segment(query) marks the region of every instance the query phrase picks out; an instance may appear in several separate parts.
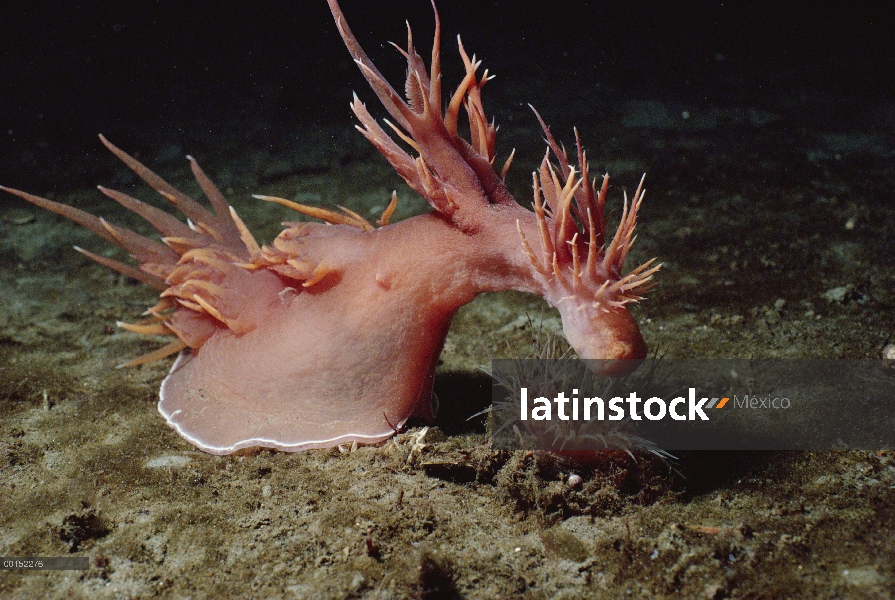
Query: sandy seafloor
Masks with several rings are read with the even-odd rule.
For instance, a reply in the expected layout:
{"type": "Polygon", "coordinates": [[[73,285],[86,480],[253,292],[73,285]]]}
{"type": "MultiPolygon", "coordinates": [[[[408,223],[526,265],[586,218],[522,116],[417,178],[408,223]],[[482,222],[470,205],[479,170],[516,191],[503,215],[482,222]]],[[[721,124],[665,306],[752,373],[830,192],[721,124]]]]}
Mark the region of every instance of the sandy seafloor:
{"type": "MultiPolygon", "coordinates": [[[[768,452],[683,452],[671,464],[640,454],[609,453],[595,466],[583,467],[549,455],[491,451],[484,417],[466,420],[489,403],[488,356],[524,356],[532,350],[533,323],[550,332],[560,328],[558,315],[537,298],[518,293],[486,294],[457,313],[441,358],[436,384],[441,410],[433,426],[414,425],[381,446],[286,454],[266,450],[219,458],[199,452],[168,428],[156,410],[157,390],[171,360],[119,371],[112,366],[159,346],[159,342],[115,329],[115,319],[133,320],[153,302],[154,292],[86,260],[71,245],[106,253],[104,241],[55,216],[3,197],[0,207],[0,556],[89,556],[88,572],[0,572],[1,598],[496,598],[658,598],[891,597],[895,586],[895,454],[891,451],[768,452]],[[573,472],[584,479],[580,489],[566,484],[573,472]]],[[[634,311],[649,347],[671,357],[876,358],[895,340],[895,104],[846,91],[786,90],[762,96],[697,99],[573,79],[576,88],[548,83],[506,59],[486,64],[502,76],[486,88],[486,107],[499,107],[498,161],[518,147],[508,184],[521,203],[530,203],[530,172],[543,152],[536,123],[523,102],[535,102],[558,137],[571,144],[571,125],[579,126],[596,171],[612,173],[611,208],[617,219],[622,190],[631,191],[646,171],[648,189],[631,264],[656,255],[664,264],[658,287],[634,311]]],[[[115,118],[119,143],[182,190],[198,195],[183,154],[195,155],[261,241],[272,240],[287,212],[250,199],[251,192],[277,195],[375,217],[398,188],[400,219],[427,210],[353,128],[346,112],[348,87],[337,87],[338,115],[327,120],[279,123],[270,111],[257,117],[179,116],[176,139],[115,118]]],[[[56,144],[48,128],[43,146],[2,171],[3,183],[55,198],[147,233],[145,226],[97,193],[90,180],[164,204],[95,144],[61,164],[42,163],[56,144]],[[45,179],[50,171],[71,185],[45,179]]],[[[384,115],[352,71],[341,69],[378,117],[384,115]]],[[[322,37],[339,51],[334,29],[322,37]]],[[[445,62],[457,57],[446,41],[445,62]]]]}

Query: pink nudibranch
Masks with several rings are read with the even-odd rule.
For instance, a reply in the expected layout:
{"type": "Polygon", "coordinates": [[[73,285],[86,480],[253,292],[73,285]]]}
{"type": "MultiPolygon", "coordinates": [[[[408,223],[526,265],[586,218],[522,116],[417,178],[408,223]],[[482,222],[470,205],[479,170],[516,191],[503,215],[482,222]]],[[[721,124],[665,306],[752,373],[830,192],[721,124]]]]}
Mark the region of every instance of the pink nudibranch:
{"type": "Polygon", "coordinates": [[[78,249],[100,263],[161,290],[161,298],[138,324],[118,323],[130,332],[173,336],[173,342],[125,365],[139,364],[181,352],[161,387],[159,410],[176,432],[203,451],[224,455],[253,445],[291,451],[386,440],[412,416],[431,417],[431,395],[436,364],[455,311],[483,291],[520,290],[540,295],[561,312],[564,334],[582,359],[607,359],[606,374],[624,373],[647,349],[627,304],[639,301],[658,268],[650,261],[623,275],[643,194],[642,185],[624,208],[616,234],[607,239],[604,209],[609,177],[590,180],[585,153],[578,138],[576,169],[541,121],[550,149],[533,177],[534,212],[520,206],[503,185],[512,154],[500,172],[494,170],[496,128],[485,117],[480,91],[489,78],[477,74],[479,63],[458,46],[467,73],[442,114],[439,15],[429,72],[409,40],[405,56],[408,68],[405,101],[384,79],[357,42],[335,0],[327,0],[347,48],[395,124],[388,123],[410,152],[388,135],[356,97],[351,104],[362,134],[380,151],[405,181],[433,207],[433,212],[388,225],[395,199],[375,226],[352,211],[337,212],[262,196],[327,223],[291,222],[270,245],[259,246],[241,219],[191,156],[190,165],[211,206],[211,211],[177,190],[100,135],[101,141],[139,176],[188,217],[186,224],[165,212],[119,192],[100,187],[105,194],[149,221],[162,235],[162,244],[72,207],[9,188],[2,189],[74,221],[127,250],[140,263],[138,268],[78,249]],[[461,107],[469,116],[470,140],[460,138],[457,125],[461,107]]]}

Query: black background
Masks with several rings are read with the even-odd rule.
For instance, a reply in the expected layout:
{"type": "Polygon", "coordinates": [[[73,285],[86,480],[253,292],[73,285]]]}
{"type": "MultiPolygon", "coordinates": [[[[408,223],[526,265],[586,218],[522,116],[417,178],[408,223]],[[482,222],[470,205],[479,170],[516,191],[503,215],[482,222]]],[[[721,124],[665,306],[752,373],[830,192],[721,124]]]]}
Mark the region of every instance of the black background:
{"type": "MultiPolygon", "coordinates": [[[[127,147],[157,147],[161,139],[182,144],[188,151],[212,153],[214,141],[202,140],[199,132],[216,127],[286,129],[299,122],[351,122],[347,106],[352,89],[373,100],[340,40],[324,0],[293,2],[3,2],[0,6],[0,172],[2,183],[45,190],[94,178],[89,159],[101,149],[94,135],[101,132],[127,147]]],[[[477,53],[499,77],[492,85],[504,91],[485,99],[500,123],[527,101],[559,103],[548,111],[554,123],[572,124],[588,98],[566,104],[566,99],[588,94],[595,82],[618,98],[647,98],[712,106],[737,104],[775,110],[805,101],[800,117],[836,123],[869,118],[861,107],[892,102],[893,78],[892,26],[895,9],[885,4],[793,6],[789,3],[716,3],[704,4],[612,2],[480,2],[440,1],[444,32],[446,82],[455,83],[459,65],[453,41],[460,32],[468,51],[477,53]],[[512,92],[511,104],[499,95],[512,92]]],[[[427,57],[432,25],[431,9],[427,1],[346,2],[342,6],[353,29],[382,70],[399,81],[404,67],[387,40],[403,43],[405,18],[413,25],[420,53],[427,57]]]]}

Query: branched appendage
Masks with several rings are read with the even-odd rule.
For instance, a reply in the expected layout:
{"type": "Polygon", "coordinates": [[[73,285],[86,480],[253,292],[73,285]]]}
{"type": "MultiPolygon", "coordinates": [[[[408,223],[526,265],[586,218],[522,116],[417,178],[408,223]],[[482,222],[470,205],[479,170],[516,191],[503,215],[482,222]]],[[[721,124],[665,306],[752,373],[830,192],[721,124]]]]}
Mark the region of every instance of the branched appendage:
{"type": "Polygon", "coordinates": [[[101,192],[145,219],[163,236],[160,243],[78,209],[14,189],[1,188],[29,202],[70,219],[126,250],[140,265],[136,267],[75,247],[79,252],[107,267],[152,286],[161,292],[159,301],[144,313],[144,319],[136,323],[117,322],[119,327],[138,334],[175,337],[173,341],[153,352],[124,363],[120,367],[137,365],[166,357],[188,347],[199,348],[217,329],[227,328],[239,334],[251,330],[256,325],[240,313],[241,300],[232,290],[239,285],[259,287],[248,270],[239,267],[245,264],[254,264],[261,259],[260,247],[243,222],[192,157],[188,157],[194,176],[211,204],[211,211],[173,187],[145,166],[101,136],[102,143],[142,179],[187,216],[186,224],[162,210],[123,193],[99,186],[101,192]]]}
{"type": "MultiPolygon", "coordinates": [[[[365,218],[354,211],[339,205],[341,213],[328,209],[301,204],[284,198],[257,194],[253,194],[254,198],[269,202],[275,203],[308,216],[319,219],[331,224],[348,225],[366,232],[373,231],[376,227],[365,218]]],[[[388,224],[390,218],[397,206],[397,194],[394,190],[390,203],[384,210],[377,223],[380,227],[388,224]]]]}
{"type": "Polygon", "coordinates": [[[636,238],[634,234],[638,212],[644,195],[642,178],[630,204],[626,194],[620,223],[612,239],[606,242],[604,210],[610,176],[604,175],[598,193],[596,177],[590,181],[586,156],[576,131],[580,174],[569,162],[565,153],[556,143],[546,126],[541,120],[550,147],[537,172],[533,172],[534,210],[538,226],[540,252],[536,251],[519,226],[523,251],[551,294],[560,301],[573,301],[581,307],[589,306],[595,311],[606,313],[643,299],[642,294],[650,289],[653,276],[661,267],[652,259],[622,276],[625,260],[636,238]],[[559,162],[559,174],[549,159],[551,149],[559,162]]]}
{"type": "Polygon", "coordinates": [[[393,120],[384,122],[394,131],[395,139],[373,118],[363,103],[355,96],[350,106],[360,123],[358,130],[377,148],[409,186],[426,199],[435,210],[450,218],[463,230],[474,231],[480,224],[477,215],[481,208],[490,204],[515,204],[502,182],[512,158],[512,153],[499,174],[494,171],[496,127],[485,115],[481,94],[482,88],[491,78],[486,70],[480,78],[477,71],[482,62],[468,56],[458,37],[458,45],[466,74],[442,112],[442,76],[440,62],[440,21],[435,10],[435,32],[429,71],[415,49],[409,25],[406,50],[394,45],[407,62],[407,76],[404,85],[406,100],[387,82],[360,46],[347,24],[337,2],[328,0],[336,23],[350,53],[393,120]],[[470,140],[459,137],[458,126],[461,108],[467,112],[470,129],[470,140]],[[402,140],[418,157],[413,157],[396,140],[402,140]]]}

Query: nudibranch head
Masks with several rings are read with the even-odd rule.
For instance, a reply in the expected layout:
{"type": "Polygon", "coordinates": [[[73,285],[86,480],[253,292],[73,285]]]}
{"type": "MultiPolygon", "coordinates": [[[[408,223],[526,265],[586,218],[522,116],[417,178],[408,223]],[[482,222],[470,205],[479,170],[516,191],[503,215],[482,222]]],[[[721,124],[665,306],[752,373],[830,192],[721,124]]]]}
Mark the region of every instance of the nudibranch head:
{"type": "Polygon", "coordinates": [[[630,312],[626,309],[616,309],[605,312],[590,310],[585,306],[573,307],[560,305],[560,311],[563,323],[563,332],[567,340],[581,359],[592,361],[589,366],[597,375],[616,376],[626,375],[634,370],[647,355],[647,347],[642,337],[637,324],[630,312]]]}
{"type": "Polygon", "coordinates": [[[643,178],[629,204],[626,193],[623,210],[617,230],[611,240],[607,240],[604,213],[609,177],[605,175],[597,192],[597,180],[589,178],[587,159],[576,130],[579,172],[570,165],[565,151],[555,142],[548,128],[538,115],[549,145],[559,164],[559,174],[546,155],[538,171],[533,174],[534,206],[541,252],[533,250],[520,225],[518,229],[523,248],[541,285],[544,298],[559,310],[562,317],[564,334],[581,359],[594,360],[592,368],[604,375],[620,376],[631,372],[646,357],[647,349],[636,322],[627,307],[643,299],[641,295],[651,287],[652,276],[662,267],[651,260],[623,275],[624,263],[635,239],[634,232],[638,212],[644,195],[643,178]]]}

